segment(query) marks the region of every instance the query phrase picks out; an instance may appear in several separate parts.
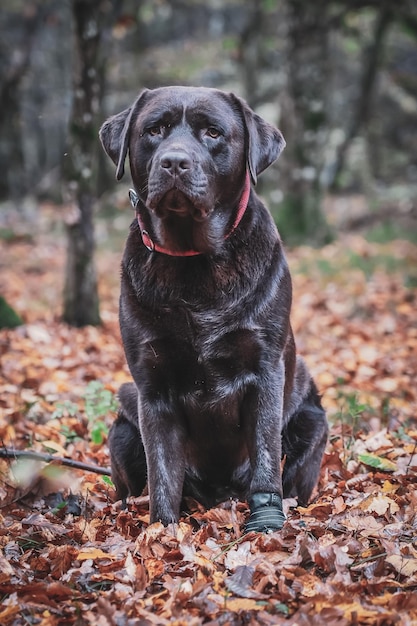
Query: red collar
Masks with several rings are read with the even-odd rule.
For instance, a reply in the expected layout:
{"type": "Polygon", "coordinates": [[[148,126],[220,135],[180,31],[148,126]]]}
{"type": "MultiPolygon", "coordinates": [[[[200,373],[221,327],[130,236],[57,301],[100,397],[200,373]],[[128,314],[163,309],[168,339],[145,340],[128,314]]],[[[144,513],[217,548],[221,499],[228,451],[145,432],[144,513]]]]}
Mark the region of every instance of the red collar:
{"type": "MultiPolygon", "coordinates": [[[[137,220],[138,222],[143,243],[147,249],[153,252],[155,251],[166,255],[178,257],[185,257],[194,256],[202,254],[201,252],[195,250],[177,251],[173,251],[165,248],[154,242],[145,228],[141,218],[139,214],[138,207],[139,198],[134,190],[129,190],[129,196],[132,204],[136,211],[137,220]]],[[[229,232],[226,234],[225,239],[229,238],[238,226],[246,210],[248,204],[250,192],[250,176],[248,171],[246,174],[244,189],[239,203],[238,208],[234,222],[229,232]]]]}

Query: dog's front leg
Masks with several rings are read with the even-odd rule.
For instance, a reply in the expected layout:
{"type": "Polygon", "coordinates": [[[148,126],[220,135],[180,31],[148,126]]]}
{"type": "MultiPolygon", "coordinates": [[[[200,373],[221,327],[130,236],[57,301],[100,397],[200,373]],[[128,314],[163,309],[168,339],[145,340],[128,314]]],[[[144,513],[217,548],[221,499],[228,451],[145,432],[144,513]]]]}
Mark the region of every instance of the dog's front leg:
{"type": "Polygon", "coordinates": [[[148,485],[150,501],[150,523],[161,521],[165,526],[178,522],[183,488],[185,468],[185,439],[184,434],[175,416],[168,411],[158,411],[154,408],[142,407],[140,413],[140,426],[146,457],[148,477],[148,485]]]}
{"type": "Polygon", "coordinates": [[[252,470],[252,478],[249,489],[248,500],[250,511],[250,517],[245,526],[245,531],[268,532],[278,530],[283,526],[285,519],[282,506],[282,487],[281,464],[282,443],[281,439],[284,384],[285,380],[284,364],[281,360],[278,372],[273,379],[264,380],[262,386],[252,390],[249,394],[250,398],[249,402],[245,402],[246,419],[249,427],[248,438],[250,459],[252,470]]]}

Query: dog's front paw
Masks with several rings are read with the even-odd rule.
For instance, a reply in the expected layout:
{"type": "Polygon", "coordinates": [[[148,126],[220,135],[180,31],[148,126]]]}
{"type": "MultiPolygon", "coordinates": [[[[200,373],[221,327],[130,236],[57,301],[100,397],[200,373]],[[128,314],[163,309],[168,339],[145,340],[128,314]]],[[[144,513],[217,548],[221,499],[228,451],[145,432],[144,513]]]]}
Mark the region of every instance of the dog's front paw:
{"type": "Polygon", "coordinates": [[[282,500],[281,496],[276,493],[255,493],[250,497],[248,501],[250,509],[250,517],[244,527],[245,533],[254,532],[272,532],[281,529],[284,524],[286,518],[283,511],[282,500]]]}

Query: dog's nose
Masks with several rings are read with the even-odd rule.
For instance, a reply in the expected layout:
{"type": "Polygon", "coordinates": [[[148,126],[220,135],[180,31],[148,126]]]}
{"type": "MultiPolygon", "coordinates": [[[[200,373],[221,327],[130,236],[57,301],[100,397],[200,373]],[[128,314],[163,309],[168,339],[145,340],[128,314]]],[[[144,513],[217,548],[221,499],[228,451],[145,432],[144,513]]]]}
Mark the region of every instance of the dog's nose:
{"type": "Polygon", "coordinates": [[[169,151],[162,155],[160,161],[161,167],[169,171],[172,175],[176,174],[180,174],[187,170],[191,169],[192,163],[191,159],[188,154],[182,151],[169,151]]]}

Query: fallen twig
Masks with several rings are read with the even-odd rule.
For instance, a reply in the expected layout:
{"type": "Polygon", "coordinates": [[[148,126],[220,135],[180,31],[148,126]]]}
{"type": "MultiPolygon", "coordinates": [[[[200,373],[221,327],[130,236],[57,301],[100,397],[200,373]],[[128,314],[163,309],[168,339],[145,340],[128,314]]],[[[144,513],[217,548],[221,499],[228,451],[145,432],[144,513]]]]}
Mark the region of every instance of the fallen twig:
{"type": "Polygon", "coordinates": [[[8,458],[13,459],[22,458],[39,460],[48,463],[55,463],[73,468],[96,473],[98,474],[110,476],[111,472],[110,468],[105,467],[101,467],[97,465],[85,463],[68,458],[55,456],[51,454],[38,452],[30,450],[20,450],[9,448],[4,448],[0,448],[0,458],[8,458]]]}

